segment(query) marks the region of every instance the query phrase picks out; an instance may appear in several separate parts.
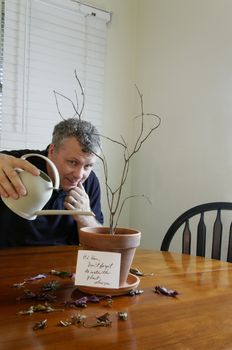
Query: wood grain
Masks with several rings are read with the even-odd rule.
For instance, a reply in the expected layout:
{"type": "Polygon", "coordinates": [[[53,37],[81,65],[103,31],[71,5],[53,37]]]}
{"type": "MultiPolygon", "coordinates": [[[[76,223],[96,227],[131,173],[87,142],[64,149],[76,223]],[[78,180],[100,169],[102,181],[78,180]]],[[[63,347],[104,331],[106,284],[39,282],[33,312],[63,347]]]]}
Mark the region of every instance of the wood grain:
{"type": "Polygon", "coordinates": [[[40,273],[49,273],[52,269],[75,272],[78,248],[71,246],[60,247],[43,247],[0,249],[0,265],[1,269],[0,282],[1,289],[0,298],[0,349],[7,350],[25,350],[38,349],[42,350],[87,349],[182,349],[232,349],[232,301],[232,264],[220,261],[191,256],[159,251],[137,250],[132,266],[146,273],[154,272],[154,276],[141,277],[139,289],[144,289],[144,294],[132,297],[128,296],[114,297],[112,307],[106,307],[105,300],[98,304],[88,304],[86,309],[74,308],[64,308],[64,310],[46,314],[36,313],[29,315],[18,315],[19,311],[42,302],[36,302],[32,300],[18,300],[25,288],[35,291],[39,290],[42,285],[50,280],[58,280],[62,286],[56,293],[57,299],[53,307],[64,307],[64,300],[73,300],[83,295],[75,288],[73,279],[50,276],[45,280],[37,280],[26,284],[24,288],[12,288],[13,284],[40,273]],[[62,327],[58,326],[59,320],[66,320],[79,313],[87,315],[88,322],[94,322],[97,317],[109,311],[112,322],[111,327],[91,328],[86,328],[78,326],[62,327]],[[168,288],[175,289],[180,293],[178,297],[174,298],[158,295],[152,289],[157,285],[162,285],[168,288]],[[34,323],[47,318],[47,327],[42,330],[33,331],[34,323]],[[118,311],[125,311],[129,314],[126,322],[118,319],[118,311]]]}

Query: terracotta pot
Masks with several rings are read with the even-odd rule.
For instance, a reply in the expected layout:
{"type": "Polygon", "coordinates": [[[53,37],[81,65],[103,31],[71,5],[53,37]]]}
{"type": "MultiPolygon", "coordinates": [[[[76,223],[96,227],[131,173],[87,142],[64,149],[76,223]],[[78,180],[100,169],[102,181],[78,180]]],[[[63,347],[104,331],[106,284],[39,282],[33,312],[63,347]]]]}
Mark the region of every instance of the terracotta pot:
{"type": "Polygon", "coordinates": [[[80,229],[79,236],[79,240],[82,248],[87,250],[106,251],[121,253],[121,260],[120,277],[119,286],[122,287],[126,285],[127,280],[130,268],[132,263],[136,248],[140,245],[141,232],[137,231],[133,229],[121,228],[117,228],[115,235],[109,234],[109,227],[86,227],[80,229]]]}

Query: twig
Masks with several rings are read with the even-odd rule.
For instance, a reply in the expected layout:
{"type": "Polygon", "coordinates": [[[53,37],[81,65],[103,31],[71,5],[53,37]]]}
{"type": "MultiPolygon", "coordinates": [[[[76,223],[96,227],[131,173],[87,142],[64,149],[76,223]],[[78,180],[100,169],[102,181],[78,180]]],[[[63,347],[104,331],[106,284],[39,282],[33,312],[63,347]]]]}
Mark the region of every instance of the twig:
{"type": "MultiPolygon", "coordinates": [[[[107,201],[108,206],[110,215],[109,220],[110,233],[115,233],[122,210],[126,201],[131,198],[136,197],[144,197],[149,200],[146,196],[142,195],[133,195],[129,196],[122,200],[123,189],[125,184],[128,177],[130,165],[131,160],[140,149],[145,142],[156,129],[160,126],[161,122],[161,118],[157,114],[149,113],[144,113],[144,107],[143,96],[136,84],[135,86],[139,97],[140,103],[140,114],[134,117],[136,119],[140,118],[141,122],[138,136],[135,141],[134,145],[131,152],[125,139],[121,135],[121,141],[116,140],[104,135],[99,134],[100,137],[110,141],[122,147],[123,151],[123,165],[118,186],[114,189],[110,186],[109,181],[108,166],[106,158],[100,146],[101,154],[98,154],[92,150],[90,151],[94,154],[101,160],[103,167],[107,201]],[[145,132],[145,120],[149,117],[153,118],[155,122],[151,128],[151,129],[145,132]]],[[[57,95],[67,99],[71,103],[75,113],[73,117],[77,115],[80,119],[84,108],[85,102],[85,97],[84,90],[75,70],[75,78],[78,84],[81,91],[82,99],[82,105],[79,112],[79,107],[77,95],[76,96],[76,106],[72,100],[65,96],[59,93],[54,91],[55,95],[58,112],[64,120],[58,104],[57,95]]]]}

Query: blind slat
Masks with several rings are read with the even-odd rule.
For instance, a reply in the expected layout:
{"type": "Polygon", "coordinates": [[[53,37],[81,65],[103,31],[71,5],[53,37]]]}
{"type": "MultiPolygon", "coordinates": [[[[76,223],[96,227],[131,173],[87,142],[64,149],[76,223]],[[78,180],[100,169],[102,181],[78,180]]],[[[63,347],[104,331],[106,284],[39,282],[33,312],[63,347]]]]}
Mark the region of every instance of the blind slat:
{"type": "MultiPolygon", "coordinates": [[[[104,62],[106,51],[106,40],[107,32],[106,21],[93,16],[85,16],[79,10],[79,5],[70,0],[8,0],[5,4],[4,47],[3,74],[3,88],[0,139],[1,149],[24,148],[45,148],[50,141],[53,128],[61,119],[58,113],[53,90],[63,94],[75,102],[75,89],[79,97],[79,103],[81,103],[81,93],[74,75],[75,69],[85,91],[85,109],[82,117],[91,121],[100,129],[101,125],[103,97],[104,71],[104,62]]],[[[74,116],[74,111],[71,103],[58,96],[59,106],[64,118],[74,116]]]]}

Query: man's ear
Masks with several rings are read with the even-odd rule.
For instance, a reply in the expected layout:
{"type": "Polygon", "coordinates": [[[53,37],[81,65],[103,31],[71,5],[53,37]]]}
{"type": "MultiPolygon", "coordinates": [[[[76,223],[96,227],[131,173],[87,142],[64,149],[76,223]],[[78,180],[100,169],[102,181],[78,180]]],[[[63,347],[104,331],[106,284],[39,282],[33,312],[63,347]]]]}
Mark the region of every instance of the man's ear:
{"type": "Polygon", "coordinates": [[[51,158],[52,158],[53,154],[54,156],[55,149],[55,145],[54,144],[50,144],[48,150],[48,157],[51,158]]]}

